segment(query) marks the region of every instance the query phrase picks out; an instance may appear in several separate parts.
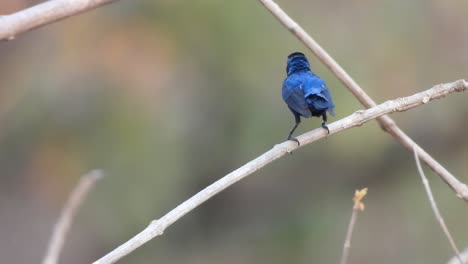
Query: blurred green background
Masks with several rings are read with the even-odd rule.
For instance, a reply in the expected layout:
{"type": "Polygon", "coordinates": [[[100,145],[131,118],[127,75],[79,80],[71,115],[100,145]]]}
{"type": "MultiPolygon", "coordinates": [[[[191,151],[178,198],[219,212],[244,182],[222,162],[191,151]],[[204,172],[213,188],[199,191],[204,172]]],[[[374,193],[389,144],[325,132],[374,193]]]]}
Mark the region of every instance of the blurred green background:
{"type": "MultiPolygon", "coordinates": [[[[38,263],[44,253],[54,223],[62,206],[81,175],[94,168],[102,168],[107,175],[90,195],[77,215],[61,257],[62,263],[89,263],[116,247],[199,190],[284,140],[294,120],[281,98],[281,85],[285,75],[286,56],[293,51],[304,51],[311,61],[312,69],[326,80],[333,94],[336,105],[334,121],[362,108],[353,97],[324,66],[256,1],[159,1],[139,0],[118,2],[19,36],[13,41],[0,43],[0,263],[38,263]]],[[[163,236],[152,241],[118,263],[338,263],[351,211],[353,190],[367,186],[366,209],[359,217],[353,239],[349,263],[444,263],[453,253],[433,215],[415,167],[412,155],[395,142],[374,122],[340,133],[310,145],[270,165],[218,195],[168,228],[163,236]]],[[[305,1],[279,1],[280,5],[322,45],[377,102],[413,94],[437,84],[468,77],[468,2],[459,0],[305,1]]],[[[404,130],[462,181],[468,182],[467,93],[454,95],[418,108],[392,116],[404,130]]],[[[468,208],[440,179],[426,168],[436,198],[457,243],[462,248],[468,245],[468,208]]],[[[0,12],[5,15],[41,1],[0,0],[0,12]]],[[[320,119],[310,119],[302,123],[297,134],[319,127],[320,119]]]]}

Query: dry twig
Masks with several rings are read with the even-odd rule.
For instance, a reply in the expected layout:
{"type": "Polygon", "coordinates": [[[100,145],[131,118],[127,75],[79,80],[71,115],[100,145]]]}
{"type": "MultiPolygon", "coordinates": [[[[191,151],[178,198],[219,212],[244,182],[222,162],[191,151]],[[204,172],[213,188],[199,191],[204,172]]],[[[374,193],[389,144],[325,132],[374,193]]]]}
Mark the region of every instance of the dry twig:
{"type": "Polygon", "coordinates": [[[0,16],[0,40],[13,40],[17,35],[45,25],[74,15],[79,14],[98,7],[115,1],[117,0],[50,0],[34,6],[9,15],[0,16]]]}
{"type": "MultiPolygon", "coordinates": [[[[289,141],[276,145],[270,150],[220,179],[199,192],[169,212],[160,219],[152,221],[149,226],[135,236],[100,259],[94,262],[94,264],[104,264],[114,263],[150,240],[162,234],[167,227],[171,225],[186,214],[218,193],[240,180],[248,176],[284,155],[304,146],[327,136],[327,132],[323,128],[318,128],[297,137],[301,144],[299,147],[295,142],[289,141]]],[[[430,100],[441,98],[453,92],[461,92],[468,89],[468,83],[462,79],[454,82],[441,85],[437,85],[430,89],[411,96],[388,101],[370,109],[357,111],[349,116],[328,125],[331,135],[353,127],[360,126],[369,121],[385,114],[407,110],[429,102],[430,100]]]]}
{"type": "Polygon", "coordinates": [[[362,200],[367,194],[368,187],[360,190],[356,190],[355,193],[353,200],[354,204],[353,206],[353,210],[350,222],[348,228],[346,238],[344,243],[342,256],[340,262],[340,264],[346,264],[349,255],[349,251],[351,246],[351,240],[355,224],[359,211],[363,211],[365,207],[363,203],[362,204],[362,200]]]}
{"type": "Polygon", "coordinates": [[[425,175],[420,163],[419,157],[416,147],[414,150],[414,156],[417,168],[421,178],[424,187],[426,192],[433,211],[435,216],[441,227],[457,257],[460,264],[463,264],[462,257],[461,259],[460,253],[455,243],[453,238],[450,233],[440,212],[433,196],[428,179],[425,175]]]}
{"type": "MultiPolygon", "coordinates": [[[[311,50],[316,57],[333,72],[336,76],[360,102],[365,108],[375,107],[376,103],[372,99],[351,77],[311,36],[290,17],[272,0],[260,0],[261,3],[293,34],[307,47],[311,50]]],[[[437,174],[455,191],[458,197],[468,201],[468,189],[467,185],[461,182],[432,157],[413,141],[409,136],[404,133],[390,117],[384,115],[376,119],[383,129],[389,133],[390,135],[410,152],[416,147],[422,160],[437,174]]]]}
{"type": "Polygon", "coordinates": [[[54,264],[58,263],[58,259],[67,234],[78,209],[86,197],[90,190],[94,187],[96,182],[104,176],[101,170],[94,170],[82,176],[78,184],[73,190],[58,219],[54,227],[52,236],[49,242],[47,251],[42,262],[44,264],[54,264]]]}

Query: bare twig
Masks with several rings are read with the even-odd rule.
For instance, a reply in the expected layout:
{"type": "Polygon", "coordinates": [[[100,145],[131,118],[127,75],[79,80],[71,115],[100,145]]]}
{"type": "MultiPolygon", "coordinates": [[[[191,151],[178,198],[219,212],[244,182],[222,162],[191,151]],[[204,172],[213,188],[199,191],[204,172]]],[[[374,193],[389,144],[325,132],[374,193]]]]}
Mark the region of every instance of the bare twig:
{"type": "Polygon", "coordinates": [[[453,256],[447,263],[448,264],[459,264],[459,257],[461,257],[464,262],[463,263],[467,264],[468,262],[468,247],[464,249],[459,256],[457,255],[453,256]]]}
{"type": "Polygon", "coordinates": [[[460,264],[464,264],[461,258],[460,253],[451,235],[439,210],[435,200],[432,193],[429,182],[426,176],[425,175],[420,163],[418,152],[416,148],[414,150],[414,156],[417,168],[421,178],[424,187],[426,192],[433,211],[435,216],[447,238],[448,239],[451,246],[459,260],[460,264]]]}
{"type": "Polygon", "coordinates": [[[98,170],[94,170],[82,176],[78,184],[72,192],[67,202],[64,206],[60,215],[54,227],[53,233],[48,245],[47,251],[42,262],[44,264],[54,264],[58,263],[58,259],[66,237],[75,215],[78,209],[91,189],[95,186],[96,181],[103,177],[102,171],[98,170]]]}
{"type": "Polygon", "coordinates": [[[353,200],[354,201],[353,210],[350,222],[348,228],[346,237],[343,249],[342,258],[341,256],[340,264],[346,264],[349,255],[349,251],[351,246],[351,240],[356,220],[357,220],[357,216],[359,212],[364,210],[364,204],[361,202],[364,197],[367,193],[368,188],[365,188],[361,190],[356,190],[355,193],[353,200]]]}
{"type": "MultiPolygon", "coordinates": [[[[327,136],[327,132],[324,129],[320,128],[308,132],[296,138],[302,143],[299,147],[295,142],[289,141],[276,145],[270,150],[220,179],[199,192],[169,212],[160,219],[152,221],[148,227],[132,238],[100,259],[94,262],[95,264],[114,263],[120,259],[155,237],[161,235],[166,228],[171,225],[186,214],[215,195],[238,181],[260,169],[279,158],[297,149],[327,136]]],[[[405,110],[424,104],[432,100],[443,97],[450,93],[464,91],[468,89],[468,83],[462,79],[454,82],[435,86],[430,89],[411,96],[389,101],[372,108],[365,110],[360,110],[343,119],[337,121],[328,125],[331,135],[353,127],[360,126],[365,123],[382,115],[405,110]]]]}
{"type": "Polygon", "coordinates": [[[68,17],[81,13],[115,1],[117,0],[49,0],[37,5],[9,15],[0,16],[0,40],[12,40],[19,34],[68,17]]]}
{"type": "MultiPolygon", "coordinates": [[[[290,17],[272,0],[259,0],[279,21],[307,47],[311,50],[316,57],[333,72],[336,76],[360,102],[364,107],[369,108],[377,105],[372,99],[351,77],[311,36],[290,17]]],[[[423,149],[414,142],[409,136],[404,133],[390,117],[384,115],[376,119],[383,129],[389,133],[390,135],[410,152],[416,147],[422,160],[437,174],[455,191],[458,197],[468,201],[468,189],[467,185],[461,182],[423,149]]]]}

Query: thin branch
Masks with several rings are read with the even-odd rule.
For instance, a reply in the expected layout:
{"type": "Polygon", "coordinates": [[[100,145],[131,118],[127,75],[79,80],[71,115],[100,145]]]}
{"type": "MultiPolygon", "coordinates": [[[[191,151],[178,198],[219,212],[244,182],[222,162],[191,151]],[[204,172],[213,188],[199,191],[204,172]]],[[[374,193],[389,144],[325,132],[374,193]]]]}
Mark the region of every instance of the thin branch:
{"type": "MultiPolygon", "coordinates": [[[[336,76],[359,101],[365,108],[375,107],[376,103],[372,99],[351,77],[311,36],[290,17],[272,0],[260,0],[261,3],[293,34],[307,47],[311,50],[316,57],[333,72],[336,76]]],[[[468,201],[468,186],[461,182],[423,149],[414,142],[409,136],[404,133],[390,117],[384,115],[376,119],[383,129],[387,132],[411,153],[416,146],[422,160],[437,174],[455,191],[458,197],[468,201]]]]}
{"type": "MultiPolygon", "coordinates": [[[[276,145],[270,150],[220,179],[196,194],[169,212],[160,219],[152,221],[149,226],[135,236],[100,259],[94,262],[96,264],[104,264],[114,263],[120,259],[155,237],[163,234],[164,230],[186,214],[212,197],[243,178],[248,176],[279,158],[295,150],[327,136],[327,132],[323,128],[318,128],[297,137],[301,144],[299,147],[295,142],[287,141],[276,145]]],[[[435,86],[430,89],[411,96],[388,101],[370,109],[357,111],[349,116],[328,125],[331,135],[353,127],[360,126],[369,121],[385,114],[407,110],[424,104],[434,99],[442,98],[448,94],[455,92],[461,92],[468,89],[468,83],[462,79],[454,82],[435,86]]]]}
{"type": "Polygon", "coordinates": [[[348,228],[346,238],[343,249],[342,258],[341,256],[340,264],[346,264],[349,255],[349,251],[351,246],[351,239],[357,217],[359,210],[354,207],[353,208],[351,219],[348,228]]]}
{"type": "Polygon", "coordinates": [[[48,245],[47,251],[42,262],[44,264],[57,264],[59,256],[64,244],[66,236],[78,209],[88,194],[95,185],[97,181],[103,177],[102,171],[98,170],[93,170],[87,174],[83,175],[77,185],[72,192],[67,202],[64,206],[60,215],[54,227],[53,233],[48,245]]]}
{"type": "Polygon", "coordinates": [[[467,264],[468,262],[468,247],[464,249],[458,257],[458,255],[452,257],[447,263],[448,264],[459,264],[459,256],[460,256],[464,262],[463,263],[467,264]]]}
{"type": "Polygon", "coordinates": [[[460,253],[455,243],[453,238],[450,233],[440,212],[437,205],[432,193],[429,182],[426,176],[425,175],[421,165],[420,162],[417,150],[415,147],[414,152],[414,156],[417,168],[421,178],[424,187],[426,192],[433,211],[435,216],[447,238],[454,252],[458,258],[460,264],[463,264],[462,257],[461,259],[460,253]]]}
{"type": "Polygon", "coordinates": [[[340,264],[346,264],[348,258],[351,245],[351,240],[354,228],[357,218],[357,216],[359,212],[364,210],[364,204],[361,202],[364,197],[367,193],[367,188],[365,188],[361,190],[356,190],[353,201],[354,201],[353,210],[350,222],[348,228],[346,238],[344,243],[342,256],[340,262],[340,264]]]}
{"type": "Polygon", "coordinates": [[[79,14],[106,4],[109,4],[118,0],[50,0],[34,6],[9,15],[0,16],[0,40],[11,40],[20,34],[42,26],[74,15],[79,14]]]}

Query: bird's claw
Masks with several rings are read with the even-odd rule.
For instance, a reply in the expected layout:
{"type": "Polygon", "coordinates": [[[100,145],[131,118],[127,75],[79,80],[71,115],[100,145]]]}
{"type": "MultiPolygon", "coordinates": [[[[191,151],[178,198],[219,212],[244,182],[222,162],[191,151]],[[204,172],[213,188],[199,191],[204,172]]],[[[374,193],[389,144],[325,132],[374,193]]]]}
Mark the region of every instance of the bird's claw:
{"type": "Polygon", "coordinates": [[[329,130],[328,126],[323,123],[321,127],[325,129],[326,131],[327,129],[327,134],[330,134],[330,130],[329,130]]]}
{"type": "Polygon", "coordinates": [[[288,136],[288,140],[290,140],[296,142],[299,147],[300,145],[300,143],[297,138],[290,136],[288,136]]]}

